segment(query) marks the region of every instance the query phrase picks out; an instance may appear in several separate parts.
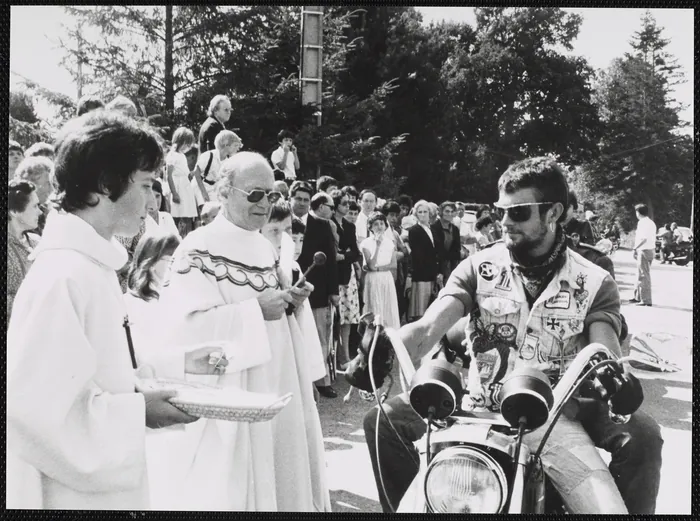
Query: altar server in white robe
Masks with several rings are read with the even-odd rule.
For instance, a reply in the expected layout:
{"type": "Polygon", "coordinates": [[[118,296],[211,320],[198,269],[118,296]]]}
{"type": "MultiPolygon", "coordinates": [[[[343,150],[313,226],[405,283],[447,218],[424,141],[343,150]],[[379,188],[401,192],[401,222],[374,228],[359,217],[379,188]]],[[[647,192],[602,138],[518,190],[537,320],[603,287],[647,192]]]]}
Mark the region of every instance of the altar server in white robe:
{"type": "MultiPolygon", "coordinates": [[[[176,393],[138,390],[123,324],[126,312],[116,273],[127,261],[126,252],[113,235],[134,236],[139,230],[152,194],[151,186],[164,156],[153,131],[117,113],[95,110],[68,123],[57,137],[55,167],[61,211],[50,213],[41,241],[33,253],[34,261],[16,297],[7,335],[7,424],[6,508],[115,509],[141,510],[149,507],[144,443],[146,427],[162,427],[197,420],[173,407],[167,400],[176,393]]],[[[173,356],[177,371],[184,372],[184,356],[173,356]]]]}
{"type": "Polygon", "coordinates": [[[222,163],[218,190],[222,203],[221,211],[212,223],[189,234],[175,252],[160,298],[161,309],[172,325],[169,333],[173,343],[228,342],[226,352],[229,363],[225,374],[219,377],[188,377],[193,380],[251,391],[279,395],[294,393],[291,402],[270,422],[244,423],[210,420],[186,426],[188,445],[172,455],[185,461],[181,487],[173,491],[173,508],[189,510],[288,511],[330,511],[321,425],[313,397],[310,356],[294,314],[287,316],[284,310],[292,303],[299,311],[313,288],[308,283],[298,288],[281,289],[275,250],[260,232],[267,221],[271,207],[281,194],[273,191],[274,173],[263,156],[249,152],[240,152],[222,163]]]}

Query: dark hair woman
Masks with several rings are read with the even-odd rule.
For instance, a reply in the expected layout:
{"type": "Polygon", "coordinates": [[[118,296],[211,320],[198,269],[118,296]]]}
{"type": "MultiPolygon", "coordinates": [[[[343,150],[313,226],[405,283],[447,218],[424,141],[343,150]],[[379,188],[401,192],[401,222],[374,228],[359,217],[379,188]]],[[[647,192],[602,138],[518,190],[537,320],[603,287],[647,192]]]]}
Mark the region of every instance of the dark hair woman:
{"type": "Polygon", "coordinates": [[[7,317],[9,321],[15,296],[30,266],[29,256],[39,237],[28,233],[31,230],[36,229],[41,211],[35,185],[29,181],[21,180],[12,180],[8,185],[8,237],[7,260],[7,317]]]}

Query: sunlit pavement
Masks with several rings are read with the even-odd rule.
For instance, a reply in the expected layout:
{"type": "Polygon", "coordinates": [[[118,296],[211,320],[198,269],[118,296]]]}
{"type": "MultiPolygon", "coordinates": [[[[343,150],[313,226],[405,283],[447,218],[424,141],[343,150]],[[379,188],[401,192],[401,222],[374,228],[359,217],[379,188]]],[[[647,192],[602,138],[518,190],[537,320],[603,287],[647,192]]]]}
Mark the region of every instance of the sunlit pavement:
{"type": "MultiPolygon", "coordinates": [[[[657,514],[691,514],[691,481],[692,337],[692,266],[660,265],[656,259],[652,265],[653,307],[642,307],[625,304],[632,296],[636,270],[631,251],[619,250],[614,255],[616,274],[623,302],[622,311],[626,318],[631,333],[666,333],[674,336],[658,354],[684,368],[681,372],[669,373],[634,371],[644,381],[645,401],[643,408],[660,423],[664,440],[662,477],[657,506],[657,514]]],[[[323,427],[333,510],[337,512],[381,512],[377,492],[362,428],[363,415],[372,405],[362,401],[355,390],[349,404],[343,404],[342,397],[349,388],[340,376],[335,386],[340,396],[332,400],[322,398],[319,407],[323,427]]]]}

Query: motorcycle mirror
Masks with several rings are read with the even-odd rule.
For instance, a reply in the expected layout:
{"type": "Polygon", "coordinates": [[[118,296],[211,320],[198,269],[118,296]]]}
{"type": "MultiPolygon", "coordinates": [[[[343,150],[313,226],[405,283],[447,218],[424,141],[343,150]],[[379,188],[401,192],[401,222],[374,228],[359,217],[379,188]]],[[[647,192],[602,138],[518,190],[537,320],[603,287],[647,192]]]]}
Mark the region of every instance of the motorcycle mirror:
{"type": "Polygon", "coordinates": [[[512,427],[517,428],[523,420],[526,431],[533,431],[546,423],[554,400],[553,393],[547,376],[539,370],[527,367],[514,370],[504,381],[500,391],[501,413],[504,418],[512,427]]]}
{"type": "Polygon", "coordinates": [[[428,418],[430,407],[434,407],[433,419],[440,420],[448,417],[454,413],[463,395],[461,376],[458,369],[448,362],[440,359],[434,359],[422,365],[415,373],[411,382],[409,393],[410,404],[420,417],[428,418]]]}

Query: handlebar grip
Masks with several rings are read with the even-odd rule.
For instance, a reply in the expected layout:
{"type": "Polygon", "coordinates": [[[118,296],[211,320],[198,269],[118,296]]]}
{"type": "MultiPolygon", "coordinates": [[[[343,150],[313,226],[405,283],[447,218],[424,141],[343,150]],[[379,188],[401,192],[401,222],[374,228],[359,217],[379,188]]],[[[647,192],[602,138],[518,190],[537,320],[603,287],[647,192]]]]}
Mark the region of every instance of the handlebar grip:
{"type": "Polygon", "coordinates": [[[611,413],[622,416],[631,415],[641,406],[644,398],[644,393],[640,382],[633,374],[622,374],[620,377],[622,384],[618,390],[610,397],[610,407],[611,413]]]}

